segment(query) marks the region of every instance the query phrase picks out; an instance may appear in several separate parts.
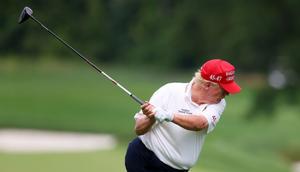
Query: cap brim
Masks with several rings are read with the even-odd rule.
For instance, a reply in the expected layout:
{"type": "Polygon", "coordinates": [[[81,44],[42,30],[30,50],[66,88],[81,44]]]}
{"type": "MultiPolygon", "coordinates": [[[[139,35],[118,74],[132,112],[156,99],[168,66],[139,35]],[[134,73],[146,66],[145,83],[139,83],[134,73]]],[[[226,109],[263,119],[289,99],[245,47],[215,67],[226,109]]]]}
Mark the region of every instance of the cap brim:
{"type": "Polygon", "coordinates": [[[241,91],[241,87],[235,82],[231,82],[229,83],[223,84],[225,83],[220,83],[221,87],[229,93],[231,94],[235,94],[240,92],[241,91]]]}

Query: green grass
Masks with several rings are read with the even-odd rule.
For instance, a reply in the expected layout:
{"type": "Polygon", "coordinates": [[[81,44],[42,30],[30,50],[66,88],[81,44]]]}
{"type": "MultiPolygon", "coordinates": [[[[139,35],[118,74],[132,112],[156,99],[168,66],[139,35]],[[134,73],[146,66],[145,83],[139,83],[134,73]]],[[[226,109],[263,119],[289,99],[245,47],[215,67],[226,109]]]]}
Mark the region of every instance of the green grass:
{"type": "Polygon", "coordinates": [[[102,151],[83,153],[56,154],[0,154],[1,172],[56,172],[88,172],[111,171],[125,171],[125,167],[121,165],[124,164],[123,156],[124,154],[124,148],[119,147],[112,151],[102,151]]]}
{"type": "MultiPolygon", "coordinates": [[[[120,143],[116,150],[85,153],[47,154],[8,154],[0,153],[0,172],[30,172],[41,171],[46,172],[50,171],[63,172],[70,171],[74,172],[89,171],[125,171],[123,159],[127,144],[134,137],[133,126],[133,114],[139,110],[139,105],[132,100],[120,90],[94,71],[87,65],[80,63],[49,61],[40,61],[33,64],[29,62],[21,62],[17,60],[8,59],[1,61],[0,68],[0,127],[34,128],[73,131],[107,133],[111,133],[117,136],[120,143]]],[[[299,134],[300,124],[299,107],[279,102],[274,117],[263,117],[250,120],[245,118],[253,99],[253,89],[248,89],[247,85],[243,85],[243,93],[227,97],[227,108],[214,132],[207,136],[199,162],[191,171],[212,172],[242,171],[249,172],[279,172],[290,171],[292,160],[299,160],[300,140],[299,134]]],[[[147,69],[140,67],[127,67],[99,65],[110,75],[142,99],[147,100],[156,89],[163,84],[172,81],[190,81],[193,72],[180,73],[160,71],[156,69],[147,69]]]]}

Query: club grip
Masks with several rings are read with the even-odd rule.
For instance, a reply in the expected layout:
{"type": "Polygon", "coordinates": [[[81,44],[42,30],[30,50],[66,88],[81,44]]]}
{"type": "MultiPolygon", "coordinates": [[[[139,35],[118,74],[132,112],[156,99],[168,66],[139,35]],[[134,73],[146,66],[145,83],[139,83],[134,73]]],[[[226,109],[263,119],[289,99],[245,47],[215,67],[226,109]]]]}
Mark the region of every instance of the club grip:
{"type": "Polygon", "coordinates": [[[144,101],[140,99],[136,96],[132,94],[131,93],[130,97],[135,100],[135,101],[141,105],[143,105],[145,102],[144,101]]]}

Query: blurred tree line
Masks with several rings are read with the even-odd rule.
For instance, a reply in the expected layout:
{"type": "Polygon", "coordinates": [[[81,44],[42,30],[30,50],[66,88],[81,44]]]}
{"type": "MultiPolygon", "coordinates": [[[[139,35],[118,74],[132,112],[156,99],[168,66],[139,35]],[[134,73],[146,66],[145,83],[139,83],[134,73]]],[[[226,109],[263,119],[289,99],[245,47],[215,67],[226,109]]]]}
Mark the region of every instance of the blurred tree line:
{"type": "MultiPolygon", "coordinates": [[[[295,91],[299,81],[297,75],[300,71],[298,65],[300,61],[300,54],[298,50],[300,43],[300,0],[229,0],[225,1],[215,0],[155,0],[149,1],[127,0],[40,0],[34,0],[26,2],[21,2],[14,0],[1,0],[0,15],[0,54],[4,55],[17,54],[26,54],[35,58],[46,54],[62,57],[69,57],[71,53],[34,23],[28,23],[21,25],[17,25],[17,19],[24,6],[28,6],[32,8],[36,17],[43,23],[85,55],[102,62],[119,62],[131,64],[156,65],[166,68],[197,68],[204,61],[210,58],[225,58],[237,66],[239,72],[256,72],[267,73],[272,69],[279,69],[286,74],[288,80],[293,81],[288,87],[295,91]]],[[[271,96],[275,93],[271,91],[264,92],[258,100],[265,99],[265,94],[271,96]]]]}

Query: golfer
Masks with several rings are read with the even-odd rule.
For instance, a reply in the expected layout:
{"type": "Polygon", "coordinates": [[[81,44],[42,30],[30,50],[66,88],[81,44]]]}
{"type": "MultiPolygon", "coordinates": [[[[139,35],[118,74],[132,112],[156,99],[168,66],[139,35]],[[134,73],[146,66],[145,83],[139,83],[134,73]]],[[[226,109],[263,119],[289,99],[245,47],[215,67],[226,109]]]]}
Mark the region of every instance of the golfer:
{"type": "Polygon", "coordinates": [[[241,89],[234,80],[235,72],[235,67],[225,60],[217,59],[213,59],[204,63],[200,69],[189,83],[169,83],[161,87],[154,93],[149,102],[144,103],[141,107],[141,111],[134,116],[135,120],[135,131],[138,136],[129,144],[125,158],[125,164],[128,172],[176,172],[183,171],[187,172],[190,168],[194,166],[198,159],[206,136],[209,133],[215,128],[226,106],[225,95],[238,93],[241,89]]]}

